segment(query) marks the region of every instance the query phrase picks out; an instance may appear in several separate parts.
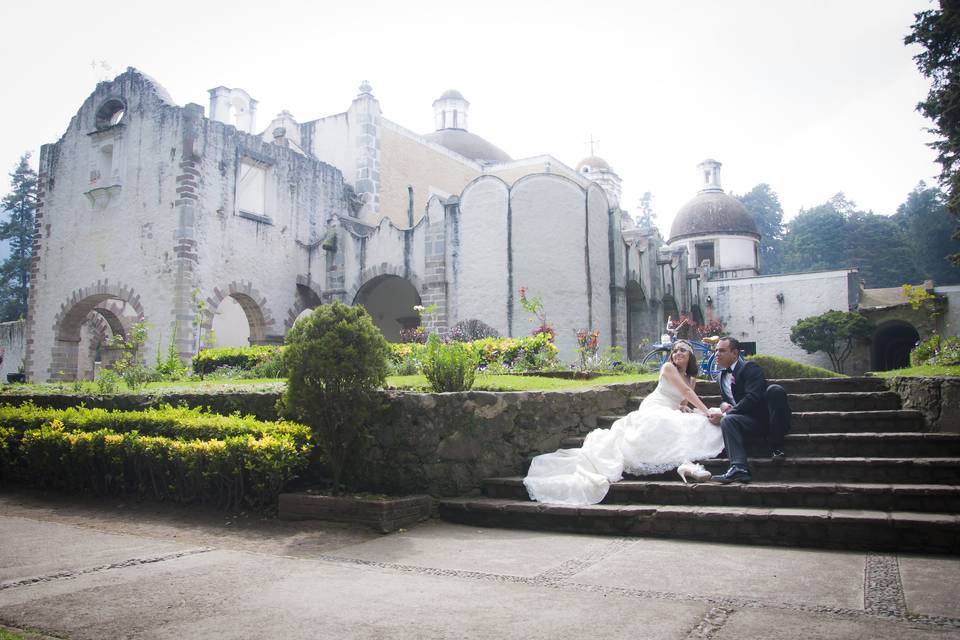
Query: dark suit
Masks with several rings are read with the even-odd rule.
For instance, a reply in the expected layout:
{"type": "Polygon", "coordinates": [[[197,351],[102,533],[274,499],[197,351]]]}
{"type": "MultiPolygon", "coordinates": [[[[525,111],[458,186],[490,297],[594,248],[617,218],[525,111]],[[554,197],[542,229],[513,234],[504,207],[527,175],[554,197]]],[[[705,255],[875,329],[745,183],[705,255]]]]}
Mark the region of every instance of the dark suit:
{"type": "Polygon", "coordinates": [[[725,371],[721,374],[720,384],[722,400],[734,406],[724,414],[720,424],[730,464],[746,467],[747,460],[745,442],[746,437],[765,437],[771,449],[782,449],[785,435],[789,432],[791,415],[785,391],[778,385],[767,386],[764,374],[759,365],[741,359],[734,365],[732,374],[725,371]],[[733,375],[732,386],[732,398],[725,387],[729,375],[733,375]]]}

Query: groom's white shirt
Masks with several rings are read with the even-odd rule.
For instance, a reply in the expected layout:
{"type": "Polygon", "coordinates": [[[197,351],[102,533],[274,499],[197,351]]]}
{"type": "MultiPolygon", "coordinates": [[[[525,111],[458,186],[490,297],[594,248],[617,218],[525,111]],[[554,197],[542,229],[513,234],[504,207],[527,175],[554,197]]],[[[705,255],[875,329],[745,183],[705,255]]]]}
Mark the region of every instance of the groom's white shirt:
{"type": "Polygon", "coordinates": [[[742,359],[738,359],[730,369],[730,372],[724,371],[721,377],[721,384],[724,394],[731,404],[735,404],[732,388],[733,378],[737,369],[741,366],[742,359]]]}

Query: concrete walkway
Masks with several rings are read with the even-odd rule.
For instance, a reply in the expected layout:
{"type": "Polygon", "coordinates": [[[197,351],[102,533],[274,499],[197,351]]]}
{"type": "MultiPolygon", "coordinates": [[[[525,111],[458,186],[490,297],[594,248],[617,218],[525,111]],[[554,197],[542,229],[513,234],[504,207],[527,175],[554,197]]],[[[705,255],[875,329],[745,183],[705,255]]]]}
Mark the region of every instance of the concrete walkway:
{"type": "Polygon", "coordinates": [[[807,550],[646,539],[632,539],[477,528],[432,521],[398,534],[381,536],[365,529],[318,523],[289,523],[164,506],[83,500],[8,490],[0,492],[0,624],[61,638],[550,638],[677,638],[899,638],[960,638],[960,558],[807,550]]]}

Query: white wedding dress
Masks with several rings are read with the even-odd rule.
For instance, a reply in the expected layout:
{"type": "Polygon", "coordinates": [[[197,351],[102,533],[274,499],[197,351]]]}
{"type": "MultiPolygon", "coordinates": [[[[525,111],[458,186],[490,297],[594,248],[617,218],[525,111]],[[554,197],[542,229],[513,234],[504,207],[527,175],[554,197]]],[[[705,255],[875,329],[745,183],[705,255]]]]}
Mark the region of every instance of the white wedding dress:
{"type": "Polygon", "coordinates": [[[625,472],[634,475],[651,475],[674,469],[684,462],[715,457],[723,448],[722,432],[701,413],[687,413],[679,410],[683,392],[669,378],[664,376],[664,367],[675,366],[668,362],[662,366],[657,388],[644,399],[637,410],[619,419],[608,429],[598,428],[588,434],[580,449],[563,449],[534,458],[524,482],[531,499],[541,502],[568,505],[587,505],[602,502],[611,483],[620,480],[625,472]]]}

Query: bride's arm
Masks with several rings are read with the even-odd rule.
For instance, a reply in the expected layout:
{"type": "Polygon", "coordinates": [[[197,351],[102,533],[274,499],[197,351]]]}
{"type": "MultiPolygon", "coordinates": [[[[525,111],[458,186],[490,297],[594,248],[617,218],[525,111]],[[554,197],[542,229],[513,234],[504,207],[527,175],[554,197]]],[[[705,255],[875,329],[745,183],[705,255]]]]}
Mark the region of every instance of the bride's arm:
{"type": "Polygon", "coordinates": [[[681,391],[683,399],[706,413],[707,407],[694,391],[690,384],[684,380],[679,371],[676,367],[668,364],[664,369],[664,376],[670,379],[673,384],[681,391]]]}

